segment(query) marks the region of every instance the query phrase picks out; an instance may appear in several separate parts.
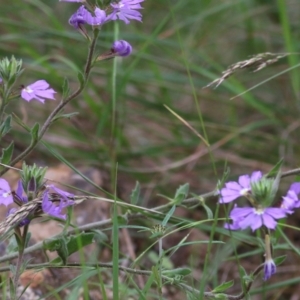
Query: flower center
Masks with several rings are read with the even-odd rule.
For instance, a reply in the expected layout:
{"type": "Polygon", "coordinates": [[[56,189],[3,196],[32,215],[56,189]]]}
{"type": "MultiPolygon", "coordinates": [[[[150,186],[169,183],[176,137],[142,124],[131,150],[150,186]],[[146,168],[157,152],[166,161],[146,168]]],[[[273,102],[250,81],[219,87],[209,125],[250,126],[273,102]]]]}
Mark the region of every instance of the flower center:
{"type": "Polygon", "coordinates": [[[0,192],[0,195],[5,198],[6,198],[10,196],[10,193],[9,192],[5,192],[1,194],[0,192]]]}
{"type": "Polygon", "coordinates": [[[30,87],[26,87],[25,89],[28,93],[32,93],[33,91],[30,87]]]}
{"type": "Polygon", "coordinates": [[[259,208],[255,208],[255,212],[257,215],[261,215],[265,213],[264,212],[265,209],[261,207],[257,207],[259,208]]]}

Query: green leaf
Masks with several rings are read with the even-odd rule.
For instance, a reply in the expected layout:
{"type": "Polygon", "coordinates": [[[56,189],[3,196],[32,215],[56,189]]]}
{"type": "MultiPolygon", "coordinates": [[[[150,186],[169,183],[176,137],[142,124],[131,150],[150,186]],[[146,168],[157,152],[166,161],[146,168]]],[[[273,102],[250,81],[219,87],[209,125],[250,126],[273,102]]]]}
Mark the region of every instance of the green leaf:
{"type": "Polygon", "coordinates": [[[136,182],[135,188],[132,191],[130,195],[130,203],[136,205],[138,203],[140,194],[140,186],[139,182],[136,182]]]}
{"type": "Polygon", "coordinates": [[[160,277],[159,273],[158,268],[157,266],[152,266],[152,271],[154,278],[155,281],[157,285],[160,285],[160,277]]]}
{"type": "Polygon", "coordinates": [[[92,244],[94,239],[95,233],[91,232],[83,232],[75,236],[71,236],[67,244],[68,250],[69,255],[70,255],[82,248],[90,244],[92,244]]]}
{"type": "Polygon", "coordinates": [[[87,233],[83,232],[75,236],[74,235],[67,238],[63,237],[62,236],[55,239],[49,240],[44,241],[43,246],[44,249],[52,252],[55,251],[58,253],[59,257],[51,261],[51,263],[56,264],[57,264],[61,263],[66,264],[67,258],[69,256],[80,249],[92,243],[93,243],[94,236],[95,234],[91,232],[87,233]]]}
{"type": "Polygon", "coordinates": [[[61,239],[60,238],[56,238],[56,239],[47,240],[43,241],[43,248],[44,250],[48,250],[52,252],[58,250],[60,246],[61,239]]]}
{"type": "Polygon", "coordinates": [[[283,263],[285,260],[287,256],[288,255],[282,255],[284,256],[280,256],[273,259],[275,264],[277,265],[275,266],[277,266],[283,263]]]}
{"type": "Polygon", "coordinates": [[[98,243],[100,243],[108,241],[108,237],[103,231],[96,229],[89,231],[93,233],[94,233],[94,240],[98,243]]]}
{"type": "Polygon", "coordinates": [[[78,112],[72,112],[74,113],[63,114],[59,115],[54,118],[53,118],[52,122],[57,121],[59,119],[70,119],[74,116],[78,115],[80,113],[78,112]]]}
{"type": "Polygon", "coordinates": [[[206,212],[208,220],[209,219],[213,219],[213,213],[211,209],[206,205],[203,203],[202,205],[206,212]]]}
{"type": "Polygon", "coordinates": [[[228,295],[224,294],[216,294],[215,296],[214,294],[214,299],[227,300],[228,299],[228,295]]]}
{"type": "Polygon", "coordinates": [[[128,224],[128,219],[126,215],[120,215],[118,216],[117,217],[119,226],[120,225],[124,225],[128,224]]]}
{"type": "Polygon", "coordinates": [[[173,215],[176,208],[176,205],[173,205],[169,211],[166,215],[163,221],[162,222],[162,226],[163,226],[165,227],[169,220],[172,216],[173,215]]]}
{"type": "Polygon", "coordinates": [[[167,270],[163,270],[162,274],[166,276],[173,277],[175,277],[177,275],[187,276],[188,275],[192,273],[190,272],[192,272],[190,268],[175,268],[177,269],[167,270]]]}
{"type": "Polygon", "coordinates": [[[8,165],[9,165],[9,164],[11,160],[14,148],[14,143],[13,140],[7,148],[3,148],[2,150],[2,154],[0,158],[1,163],[8,165]]]}
{"type": "Polygon", "coordinates": [[[59,237],[51,240],[47,240],[43,242],[43,248],[52,252],[55,251],[56,251],[59,256],[61,260],[64,265],[66,264],[67,258],[70,254],[68,251],[67,242],[68,244],[67,238],[63,237],[65,236],[61,236],[59,237]]]}
{"type": "Polygon", "coordinates": [[[229,288],[233,286],[234,282],[232,279],[231,281],[225,282],[218,286],[214,288],[212,292],[215,293],[220,293],[225,291],[229,288]]]}
{"type": "Polygon", "coordinates": [[[69,82],[67,78],[65,78],[62,86],[62,98],[65,99],[67,98],[70,93],[69,82]]]}
{"type": "Polygon", "coordinates": [[[31,132],[32,142],[36,142],[38,140],[39,132],[39,125],[40,124],[36,123],[35,124],[31,130],[29,131],[31,132]]]}
{"type": "Polygon", "coordinates": [[[185,184],[180,186],[176,191],[176,193],[174,199],[174,203],[177,205],[181,203],[184,199],[186,199],[187,196],[189,191],[189,184],[187,183],[185,184]]]}
{"type": "Polygon", "coordinates": [[[4,121],[0,126],[0,141],[1,139],[1,138],[5,136],[11,129],[12,128],[11,123],[12,118],[11,115],[8,115],[4,121]]]}
{"type": "Polygon", "coordinates": [[[67,245],[67,240],[63,235],[60,240],[60,247],[56,250],[63,263],[63,265],[66,265],[68,256],[72,253],[69,253],[67,245]]]}
{"type": "Polygon", "coordinates": [[[266,177],[276,177],[280,170],[283,163],[283,159],[282,159],[277,163],[276,164],[267,174],[266,177]]]}

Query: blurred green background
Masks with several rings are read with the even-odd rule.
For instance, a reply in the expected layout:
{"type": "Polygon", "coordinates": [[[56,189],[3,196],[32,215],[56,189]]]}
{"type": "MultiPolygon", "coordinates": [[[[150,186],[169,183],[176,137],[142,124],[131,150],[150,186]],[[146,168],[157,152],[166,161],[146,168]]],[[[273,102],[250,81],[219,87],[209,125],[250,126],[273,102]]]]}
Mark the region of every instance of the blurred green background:
{"type": "MultiPolygon", "coordinates": [[[[265,52],[297,52],[299,45],[299,23],[300,5],[298,1],[260,1],[256,0],[238,1],[144,1],[143,23],[133,22],[129,25],[119,22],[119,36],[132,44],[135,52],[130,57],[118,60],[116,118],[116,127],[112,130],[112,61],[106,61],[96,66],[84,94],[67,106],[66,112],[79,112],[79,115],[70,120],[60,121],[53,125],[45,138],[56,149],[75,165],[82,163],[108,170],[118,162],[118,171],[134,181],[139,180],[149,186],[164,190],[186,181],[194,185],[195,192],[204,191],[211,188],[224,169],[225,160],[236,175],[258,169],[266,171],[281,158],[285,159],[284,168],[295,168],[299,163],[299,139],[297,134],[299,126],[299,73],[297,68],[276,77],[281,72],[300,63],[299,55],[292,55],[258,72],[241,71],[215,89],[203,87],[216,78],[231,64],[247,59],[252,55],[265,52]],[[202,140],[166,109],[165,104],[178,114],[206,139],[212,148],[208,148],[202,140]],[[232,100],[229,99],[256,85],[257,87],[232,100]],[[260,82],[276,76],[264,84],[260,82]]],[[[47,80],[58,93],[57,102],[64,78],[69,79],[71,88],[76,86],[77,72],[83,68],[88,45],[85,39],[68,24],[69,17],[78,7],[77,3],[59,2],[55,0],[14,2],[3,0],[0,5],[1,13],[0,57],[13,56],[23,60],[26,70],[20,80],[20,84],[27,85],[40,78],[47,80]]],[[[49,100],[44,106],[37,102],[26,103],[18,99],[11,108],[29,123],[42,122],[55,104],[49,100]]],[[[103,27],[97,47],[99,54],[108,50],[113,42],[114,23],[108,23],[103,27]]],[[[28,141],[22,129],[16,129],[13,134],[21,151],[28,141]]],[[[33,157],[55,164],[44,148],[40,147],[35,152],[33,157]]]]}
{"type": "MultiPolygon", "coordinates": [[[[143,3],[143,22],[119,23],[119,37],[131,43],[134,49],[133,55],[118,60],[117,69],[116,106],[112,100],[112,72],[113,61],[100,62],[93,70],[89,83],[83,94],[70,103],[65,109],[66,113],[79,112],[73,119],[60,120],[53,124],[45,137],[45,141],[73,165],[96,168],[107,174],[107,190],[112,191],[117,173],[117,188],[125,201],[137,181],[141,182],[144,205],[154,206],[158,199],[157,194],[173,195],[179,185],[188,182],[193,193],[203,193],[213,190],[227,166],[231,169],[230,178],[259,169],[267,173],[280,159],[284,158],[283,171],[299,167],[300,156],[299,129],[300,96],[299,51],[300,37],[300,2],[296,0],[173,0],[147,1],[143,3]],[[287,52],[295,53],[257,72],[242,70],[228,79],[217,88],[203,88],[219,76],[228,66],[262,52],[282,53],[287,52]],[[177,114],[196,131],[198,135],[189,128],[174,114],[167,107],[177,114]],[[199,135],[205,139],[210,147],[205,144],[199,135]]],[[[46,79],[57,92],[57,103],[60,99],[64,78],[68,79],[72,90],[77,87],[77,74],[84,66],[88,44],[84,37],[68,24],[68,20],[78,7],[77,3],[59,2],[55,0],[39,1],[35,0],[21,1],[0,0],[0,57],[13,56],[24,61],[25,71],[19,81],[19,85],[27,85],[39,79],[46,79]]],[[[36,101],[28,103],[19,98],[9,108],[25,122],[31,125],[44,121],[56,104],[49,100],[43,105],[36,101]]],[[[61,163],[41,144],[29,157],[27,161],[54,166],[61,163]]],[[[114,39],[114,23],[108,23],[102,28],[97,48],[99,54],[109,50],[114,39]]],[[[18,154],[28,145],[29,139],[26,132],[15,124],[14,130],[6,140],[6,145],[14,138],[18,154]]],[[[284,191],[294,179],[285,177],[280,188],[284,191]]],[[[297,225],[298,212],[293,217],[297,225]]]]}

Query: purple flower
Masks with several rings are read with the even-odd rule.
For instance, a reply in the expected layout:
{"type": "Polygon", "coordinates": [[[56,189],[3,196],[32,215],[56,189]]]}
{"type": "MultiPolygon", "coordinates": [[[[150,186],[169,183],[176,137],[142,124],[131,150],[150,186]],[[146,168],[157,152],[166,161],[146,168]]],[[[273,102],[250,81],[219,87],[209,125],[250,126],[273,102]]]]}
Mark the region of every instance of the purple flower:
{"type": "Polygon", "coordinates": [[[48,99],[55,100],[54,95],[56,92],[51,88],[49,88],[49,84],[44,80],[39,80],[28,86],[23,88],[21,92],[21,97],[25,100],[29,102],[33,99],[35,99],[43,103],[44,103],[45,99],[48,99]]]}
{"type": "Polygon", "coordinates": [[[252,173],[251,177],[248,175],[243,175],[239,177],[238,182],[234,182],[232,181],[225,184],[225,187],[220,190],[220,193],[221,197],[219,202],[222,203],[228,203],[238,198],[238,197],[247,195],[251,190],[251,182],[259,181],[262,177],[262,173],[260,171],[256,171],[252,173]]]}
{"type": "Polygon", "coordinates": [[[28,201],[28,197],[26,195],[22,195],[24,194],[23,184],[22,186],[22,181],[20,180],[19,179],[18,184],[15,196],[16,196],[18,200],[24,203],[27,203],[28,201]]]}
{"type": "Polygon", "coordinates": [[[268,280],[272,275],[276,273],[276,266],[273,260],[274,259],[266,259],[265,263],[264,264],[264,280],[268,280]]]}
{"type": "Polygon", "coordinates": [[[61,219],[66,219],[66,214],[63,214],[62,212],[63,208],[74,204],[74,201],[63,201],[63,199],[60,199],[60,201],[59,205],[57,205],[49,199],[48,190],[47,190],[43,193],[42,208],[44,212],[45,213],[53,217],[61,219]]]}
{"type": "Polygon", "coordinates": [[[7,206],[12,203],[13,203],[13,198],[10,187],[8,183],[5,179],[1,179],[0,177],[0,204],[7,206]]]}
{"type": "Polygon", "coordinates": [[[286,209],[288,213],[292,213],[294,208],[296,208],[300,207],[300,202],[298,196],[300,193],[300,183],[298,182],[291,184],[289,191],[288,189],[287,196],[283,197],[283,201],[281,205],[281,208],[286,209]]]}
{"type": "Polygon", "coordinates": [[[95,8],[94,15],[93,15],[82,5],[71,17],[69,20],[69,24],[73,26],[76,29],[80,29],[81,25],[88,24],[94,26],[101,25],[105,22],[106,18],[106,14],[105,11],[104,11],[99,8],[95,8]]]}
{"type": "Polygon", "coordinates": [[[132,47],[127,41],[123,40],[118,40],[113,43],[111,51],[117,55],[122,56],[126,56],[130,55],[132,51],[132,47]]]}
{"type": "Polygon", "coordinates": [[[74,198],[74,194],[69,193],[58,188],[54,185],[46,185],[46,187],[48,191],[52,189],[53,191],[63,198],[63,200],[64,200],[69,203],[67,206],[74,204],[74,203],[75,202],[70,199],[74,198]]]}
{"type": "Polygon", "coordinates": [[[281,208],[265,208],[243,207],[245,208],[234,207],[230,214],[230,218],[234,222],[231,224],[226,223],[224,226],[225,228],[233,230],[242,230],[248,228],[246,227],[251,227],[252,231],[254,231],[264,225],[265,226],[270,229],[275,229],[277,224],[276,220],[286,217],[286,210],[281,208]]]}
{"type": "Polygon", "coordinates": [[[113,12],[109,15],[107,17],[106,21],[115,20],[119,19],[123,21],[127,24],[128,24],[130,23],[129,19],[134,19],[141,22],[142,18],[142,17],[141,13],[136,10],[142,9],[140,3],[144,1],[145,0],[122,0],[118,2],[111,3],[111,7],[113,8],[113,12]]]}

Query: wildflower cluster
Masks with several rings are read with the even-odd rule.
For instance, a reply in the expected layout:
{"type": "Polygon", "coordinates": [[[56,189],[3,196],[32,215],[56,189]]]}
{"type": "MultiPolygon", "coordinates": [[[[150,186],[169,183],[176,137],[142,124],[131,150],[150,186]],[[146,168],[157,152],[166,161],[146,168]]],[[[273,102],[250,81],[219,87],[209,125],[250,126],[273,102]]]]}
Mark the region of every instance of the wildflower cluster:
{"type": "Polygon", "coordinates": [[[229,203],[241,197],[245,197],[250,202],[251,206],[245,207],[238,207],[236,204],[230,214],[231,224],[227,223],[224,226],[232,230],[242,230],[250,227],[254,231],[264,225],[266,227],[270,229],[275,229],[278,220],[283,218],[292,213],[294,209],[300,206],[299,196],[300,192],[300,183],[293,183],[289,189],[286,196],[282,197],[283,200],[280,207],[271,207],[275,199],[275,193],[277,190],[276,180],[272,178],[268,178],[259,171],[255,171],[251,176],[245,175],[240,176],[237,182],[230,181],[225,184],[225,187],[220,190],[220,203],[229,203]]]}
{"type": "MultiPolygon", "coordinates": [[[[32,178],[23,179],[18,181],[17,189],[13,192],[5,179],[0,178],[0,205],[2,204],[8,206],[14,203],[20,206],[22,206],[27,203],[38,199],[42,200],[41,206],[42,212],[52,217],[60,219],[66,219],[66,214],[63,213],[63,209],[74,204],[74,200],[73,202],[74,195],[58,188],[54,184],[46,185],[44,182],[44,177],[39,177],[39,184],[37,181],[37,175],[44,174],[45,168],[37,168],[36,166],[30,167],[23,165],[23,173],[25,173],[28,169],[35,172],[26,172],[32,174],[32,178]],[[25,183],[29,182],[29,184],[25,183]]],[[[30,215],[19,222],[18,226],[28,225],[32,216],[30,215]]],[[[8,210],[7,215],[9,215],[16,212],[17,208],[13,207],[8,210]]]]}
{"type": "MultiPolygon", "coordinates": [[[[224,227],[231,230],[243,230],[249,227],[254,231],[264,226],[269,230],[274,230],[277,224],[277,220],[284,218],[288,215],[293,213],[295,208],[300,207],[299,194],[300,196],[300,182],[293,183],[290,187],[286,196],[282,197],[282,201],[280,205],[276,207],[273,207],[278,186],[279,181],[278,178],[269,178],[265,176],[259,171],[255,171],[250,175],[243,175],[239,177],[237,182],[232,181],[226,183],[224,187],[220,190],[220,204],[229,203],[241,197],[243,197],[247,199],[250,205],[245,207],[238,207],[236,203],[229,215],[232,223],[225,223],[224,227]]],[[[276,266],[271,255],[269,235],[265,236],[266,241],[265,245],[266,257],[264,267],[264,279],[267,280],[276,272],[276,266]]]]}

